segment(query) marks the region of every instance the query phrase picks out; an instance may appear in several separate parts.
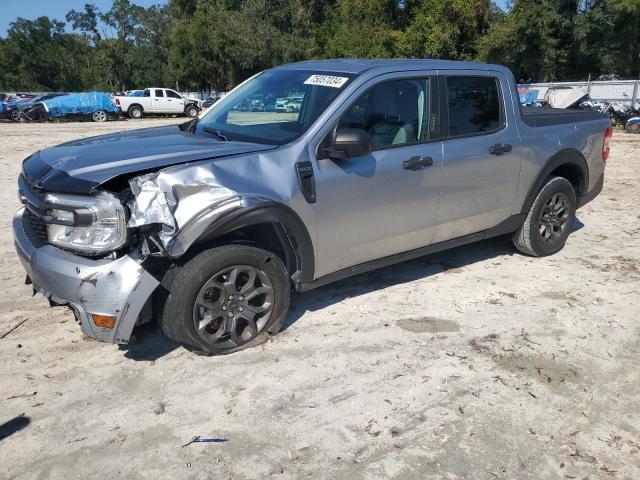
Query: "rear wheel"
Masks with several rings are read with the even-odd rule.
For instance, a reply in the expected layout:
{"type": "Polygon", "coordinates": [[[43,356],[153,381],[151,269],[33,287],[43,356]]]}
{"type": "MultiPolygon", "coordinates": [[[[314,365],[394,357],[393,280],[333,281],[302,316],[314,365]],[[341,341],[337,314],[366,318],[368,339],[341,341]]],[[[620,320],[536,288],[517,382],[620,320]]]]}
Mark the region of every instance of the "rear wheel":
{"type": "Polygon", "coordinates": [[[103,110],[99,110],[92,113],[92,120],[95,122],[106,122],[108,117],[107,116],[107,112],[103,110]]]}
{"type": "Polygon", "coordinates": [[[165,281],[168,292],[160,320],[161,327],[167,336],[200,352],[209,355],[230,353],[260,344],[267,339],[269,334],[274,334],[279,331],[288,311],[290,296],[290,284],[287,271],[281,260],[273,253],[257,248],[240,245],[226,245],[201,252],[176,269],[165,281]]]}
{"type": "Polygon", "coordinates": [[[128,116],[132,119],[138,119],[142,118],[143,114],[143,110],[140,106],[134,105],[135,106],[131,106],[128,110],[128,116]]]}
{"type": "Polygon", "coordinates": [[[554,254],[562,249],[571,231],[575,220],[576,204],[576,195],[572,184],[565,178],[552,176],[542,188],[534,201],[522,227],[513,237],[513,241],[517,249],[526,254],[534,256],[545,256],[554,254]]]}

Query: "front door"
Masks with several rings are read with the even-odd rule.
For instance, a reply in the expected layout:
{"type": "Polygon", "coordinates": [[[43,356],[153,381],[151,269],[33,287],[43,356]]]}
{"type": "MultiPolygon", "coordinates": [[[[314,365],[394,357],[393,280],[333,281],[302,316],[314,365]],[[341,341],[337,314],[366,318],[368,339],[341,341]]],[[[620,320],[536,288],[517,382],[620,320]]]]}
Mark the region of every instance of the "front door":
{"type": "Polygon", "coordinates": [[[184,112],[185,108],[185,101],[183,97],[178,93],[170,89],[165,89],[166,98],[168,106],[170,112],[175,113],[180,113],[184,112]]]}
{"type": "Polygon", "coordinates": [[[441,142],[430,140],[431,135],[429,122],[431,109],[432,83],[429,73],[396,78],[392,75],[365,85],[354,95],[355,100],[344,112],[337,123],[337,129],[348,128],[364,129],[372,136],[374,150],[370,155],[337,162],[323,157],[322,142],[317,153],[317,170],[315,174],[317,194],[317,242],[316,277],[349,267],[430,244],[434,236],[438,207],[438,194],[442,164],[441,142]]]}
{"type": "Polygon", "coordinates": [[[521,155],[521,145],[514,119],[512,97],[507,80],[498,72],[471,72],[457,71],[449,75],[440,70],[442,91],[448,107],[443,113],[443,145],[444,161],[442,175],[441,196],[437,231],[433,242],[440,242],[489,229],[508,219],[514,212],[515,197],[519,179],[521,155]]]}

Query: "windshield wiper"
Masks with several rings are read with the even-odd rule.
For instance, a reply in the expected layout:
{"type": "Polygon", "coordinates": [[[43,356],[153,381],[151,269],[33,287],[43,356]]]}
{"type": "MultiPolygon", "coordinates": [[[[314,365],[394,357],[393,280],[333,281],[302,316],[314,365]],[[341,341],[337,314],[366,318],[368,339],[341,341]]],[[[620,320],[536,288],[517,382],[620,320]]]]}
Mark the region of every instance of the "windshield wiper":
{"type": "Polygon", "coordinates": [[[203,131],[207,133],[212,134],[224,141],[230,141],[229,137],[223,134],[220,130],[208,128],[209,127],[203,127],[203,131]]]}

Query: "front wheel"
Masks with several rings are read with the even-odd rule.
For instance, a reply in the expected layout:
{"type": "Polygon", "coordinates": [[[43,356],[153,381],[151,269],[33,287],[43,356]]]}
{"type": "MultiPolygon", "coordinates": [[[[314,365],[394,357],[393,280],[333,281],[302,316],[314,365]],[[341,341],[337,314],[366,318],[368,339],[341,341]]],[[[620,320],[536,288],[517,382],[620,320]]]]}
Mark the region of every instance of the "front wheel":
{"type": "Polygon", "coordinates": [[[542,188],[535,199],[521,228],[513,237],[513,241],[517,249],[526,254],[538,257],[551,255],[558,252],[563,248],[575,221],[576,205],[576,194],[572,185],[566,178],[551,176],[542,188]]]}
{"type": "Polygon", "coordinates": [[[160,325],[167,336],[200,352],[209,355],[230,353],[260,344],[266,340],[269,334],[274,334],[279,331],[288,312],[290,297],[290,283],[287,271],[281,260],[271,252],[257,248],[241,245],[226,245],[203,251],[172,271],[163,282],[168,294],[162,310],[160,325]]]}
{"type": "Polygon", "coordinates": [[[13,109],[10,114],[10,118],[12,122],[19,123],[24,122],[24,117],[23,117],[18,109],[13,109]]]}
{"type": "Polygon", "coordinates": [[[194,118],[197,117],[198,113],[198,108],[193,105],[189,105],[185,110],[185,115],[190,118],[194,118]]]}

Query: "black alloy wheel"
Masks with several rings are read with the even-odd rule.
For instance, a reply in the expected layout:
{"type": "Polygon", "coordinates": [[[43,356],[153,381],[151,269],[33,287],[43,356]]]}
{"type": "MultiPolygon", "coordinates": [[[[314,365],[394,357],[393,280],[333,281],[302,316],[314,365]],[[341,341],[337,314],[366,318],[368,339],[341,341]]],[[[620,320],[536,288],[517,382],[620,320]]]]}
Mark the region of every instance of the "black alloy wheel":
{"type": "Polygon", "coordinates": [[[270,279],[264,271],[250,265],[236,265],[222,270],[213,275],[201,288],[196,298],[193,311],[193,322],[200,338],[209,345],[215,348],[227,349],[237,347],[253,339],[264,330],[272,313],[274,304],[274,292],[270,279]]]}

